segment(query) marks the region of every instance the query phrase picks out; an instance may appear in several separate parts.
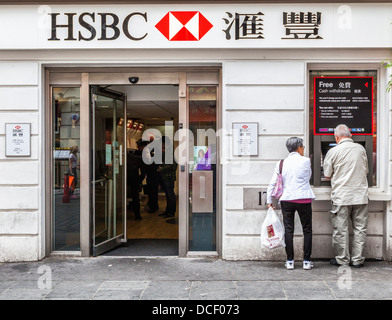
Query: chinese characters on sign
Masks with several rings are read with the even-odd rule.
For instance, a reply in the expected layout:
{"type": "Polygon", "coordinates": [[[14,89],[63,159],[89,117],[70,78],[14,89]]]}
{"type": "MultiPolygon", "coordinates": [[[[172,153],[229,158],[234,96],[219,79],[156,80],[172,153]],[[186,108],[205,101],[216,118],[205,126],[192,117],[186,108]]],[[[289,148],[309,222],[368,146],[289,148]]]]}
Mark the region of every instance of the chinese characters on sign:
{"type": "Polygon", "coordinates": [[[31,131],[30,127],[30,123],[19,124],[15,124],[7,123],[6,126],[6,156],[30,156],[30,131],[31,131]]]}
{"type": "Polygon", "coordinates": [[[233,150],[233,156],[249,156],[258,155],[258,123],[233,123],[233,139],[234,143],[233,150]]]}
{"type": "Polygon", "coordinates": [[[263,18],[262,20],[263,13],[259,12],[256,14],[241,14],[235,13],[235,16],[229,12],[226,12],[230,19],[232,19],[231,21],[227,19],[223,18],[226,24],[228,24],[228,28],[224,30],[227,40],[231,40],[231,35],[230,33],[234,23],[235,36],[235,40],[244,39],[264,39],[263,34],[263,18]]]}
{"type": "Polygon", "coordinates": [[[314,77],[314,134],[319,135],[326,134],[333,135],[335,127],[341,123],[345,123],[350,129],[352,134],[373,134],[373,129],[372,125],[373,119],[373,77],[314,77]]]}
{"type": "MultiPolygon", "coordinates": [[[[283,12],[283,25],[285,29],[287,37],[283,37],[280,39],[323,39],[319,34],[319,29],[321,22],[321,12],[314,13],[310,12],[283,12]]],[[[254,14],[243,14],[226,12],[229,18],[223,18],[224,22],[229,26],[226,29],[222,30],[226,35],[226,39],[230,41],[232,29],[234,31],[234,40],[247,39],[264,39],[263,28],[263,21],[262,16],[265,15],[261,12],[254,14]]]]}
{"type": "Polygon", "coordinates": [[[319,29],[319,25],[321,24],[321,12],[313,13],[309,12],[305,13],[303,12],[297,13],[293,12],[289,13],[285,12],[283,14],[283,24],[286,30],[286,35],[289,37],[282,37],[282,39],[323,39],[318,34],[319,29]]]}

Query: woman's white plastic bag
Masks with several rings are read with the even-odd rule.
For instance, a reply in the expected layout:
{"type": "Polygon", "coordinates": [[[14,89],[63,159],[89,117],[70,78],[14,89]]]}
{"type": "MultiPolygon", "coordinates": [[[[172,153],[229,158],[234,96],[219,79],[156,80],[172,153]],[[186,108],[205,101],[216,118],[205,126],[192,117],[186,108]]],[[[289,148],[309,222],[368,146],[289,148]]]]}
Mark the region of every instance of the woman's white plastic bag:
{"type": "Polygon", "coordinates": [[[284,234],[284,229],[282,224],[279,218],[271,206],[267,212],[266,217],[262,225],[261,232],[261,244],[268,249],[272,249],[280,247],[285,247],[284,234]]]}

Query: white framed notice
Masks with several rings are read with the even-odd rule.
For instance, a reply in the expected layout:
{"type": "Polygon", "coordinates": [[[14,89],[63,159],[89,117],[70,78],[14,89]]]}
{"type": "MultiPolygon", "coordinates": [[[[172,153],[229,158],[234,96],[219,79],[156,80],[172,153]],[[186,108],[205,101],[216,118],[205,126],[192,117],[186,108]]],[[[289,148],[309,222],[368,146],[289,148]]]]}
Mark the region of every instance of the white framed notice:
{"type": "Polygon", "coordinates": [[[258,156],[258,123],[249,122],[247,123],[233,123],[233,156],[258,156]]]}
{"type": "Polygon", "coordinates": [[[5,145],[6,147],[6,151],[5,155],[8,157],[31,156],[31,123],[6,123],[6,141],[5,145]]]}

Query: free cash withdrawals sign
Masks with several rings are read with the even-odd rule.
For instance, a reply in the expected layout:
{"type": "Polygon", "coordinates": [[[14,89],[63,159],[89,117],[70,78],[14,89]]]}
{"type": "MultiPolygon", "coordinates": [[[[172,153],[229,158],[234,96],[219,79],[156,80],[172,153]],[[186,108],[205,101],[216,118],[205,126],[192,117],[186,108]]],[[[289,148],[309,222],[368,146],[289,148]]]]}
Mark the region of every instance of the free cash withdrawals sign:
{"type": "Polygon", "coordinates": [[[373,77],[314,77],[314,135],[333,135],[335,127],[340,124],[346,124],[350,129],[352,134],[361,135],[373,135],[373,77]]]}

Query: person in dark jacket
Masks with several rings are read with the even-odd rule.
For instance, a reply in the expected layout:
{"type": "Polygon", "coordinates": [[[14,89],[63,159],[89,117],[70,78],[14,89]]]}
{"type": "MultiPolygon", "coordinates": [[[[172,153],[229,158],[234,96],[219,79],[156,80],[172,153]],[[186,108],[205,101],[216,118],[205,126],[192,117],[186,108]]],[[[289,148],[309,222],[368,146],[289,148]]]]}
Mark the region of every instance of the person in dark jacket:
{"type": "Polygon", "coordinates": [[[128,152],[127,159],[127,197],[131,199],[131,203],[128,205],[128,209],[133,209],[135,216],[135,220],[141,220],[142,218],[140,214],[140,204],[139,193],[141,182],[140,180],[141,178],[139,171],[142,165],[142,154],[140,150],[137,150],[128,152]]]}
{"type": "Polygon", "coordinates": [[[159,180],[158,166],[153,159],[154,155],[154,151],[150,150],[149,141],[137,140],[139,151],[140,149],[142,153],[141,176],[140,180],[143,181],[146,176],[147,186],[143,187],[145,188],[144,193],[148,195],[148,213],[155,213],[159,209],[158,202],[159,180]],[[147,161],[143,161],[143,157],[147,157],[148,159],[147,161]]]}
{"type": "Polygon", "coordinates": [[[159,165],[158,172],[160,174],[159,178],[160,184],[165,194],[167,206],[165,211],[160,215],[166,218],[175,216],[176,208],[176,196],[174,190],[174,185],[176,180],[176,176],[177,164],[174,160],[174,157],[170,157],[170,160],[166,161],[165,154],[167,152],[172,152],[172,146],[171,142],[169,138],[163,135],[162,140],[162,154],[163,164],[159,165]]]}

